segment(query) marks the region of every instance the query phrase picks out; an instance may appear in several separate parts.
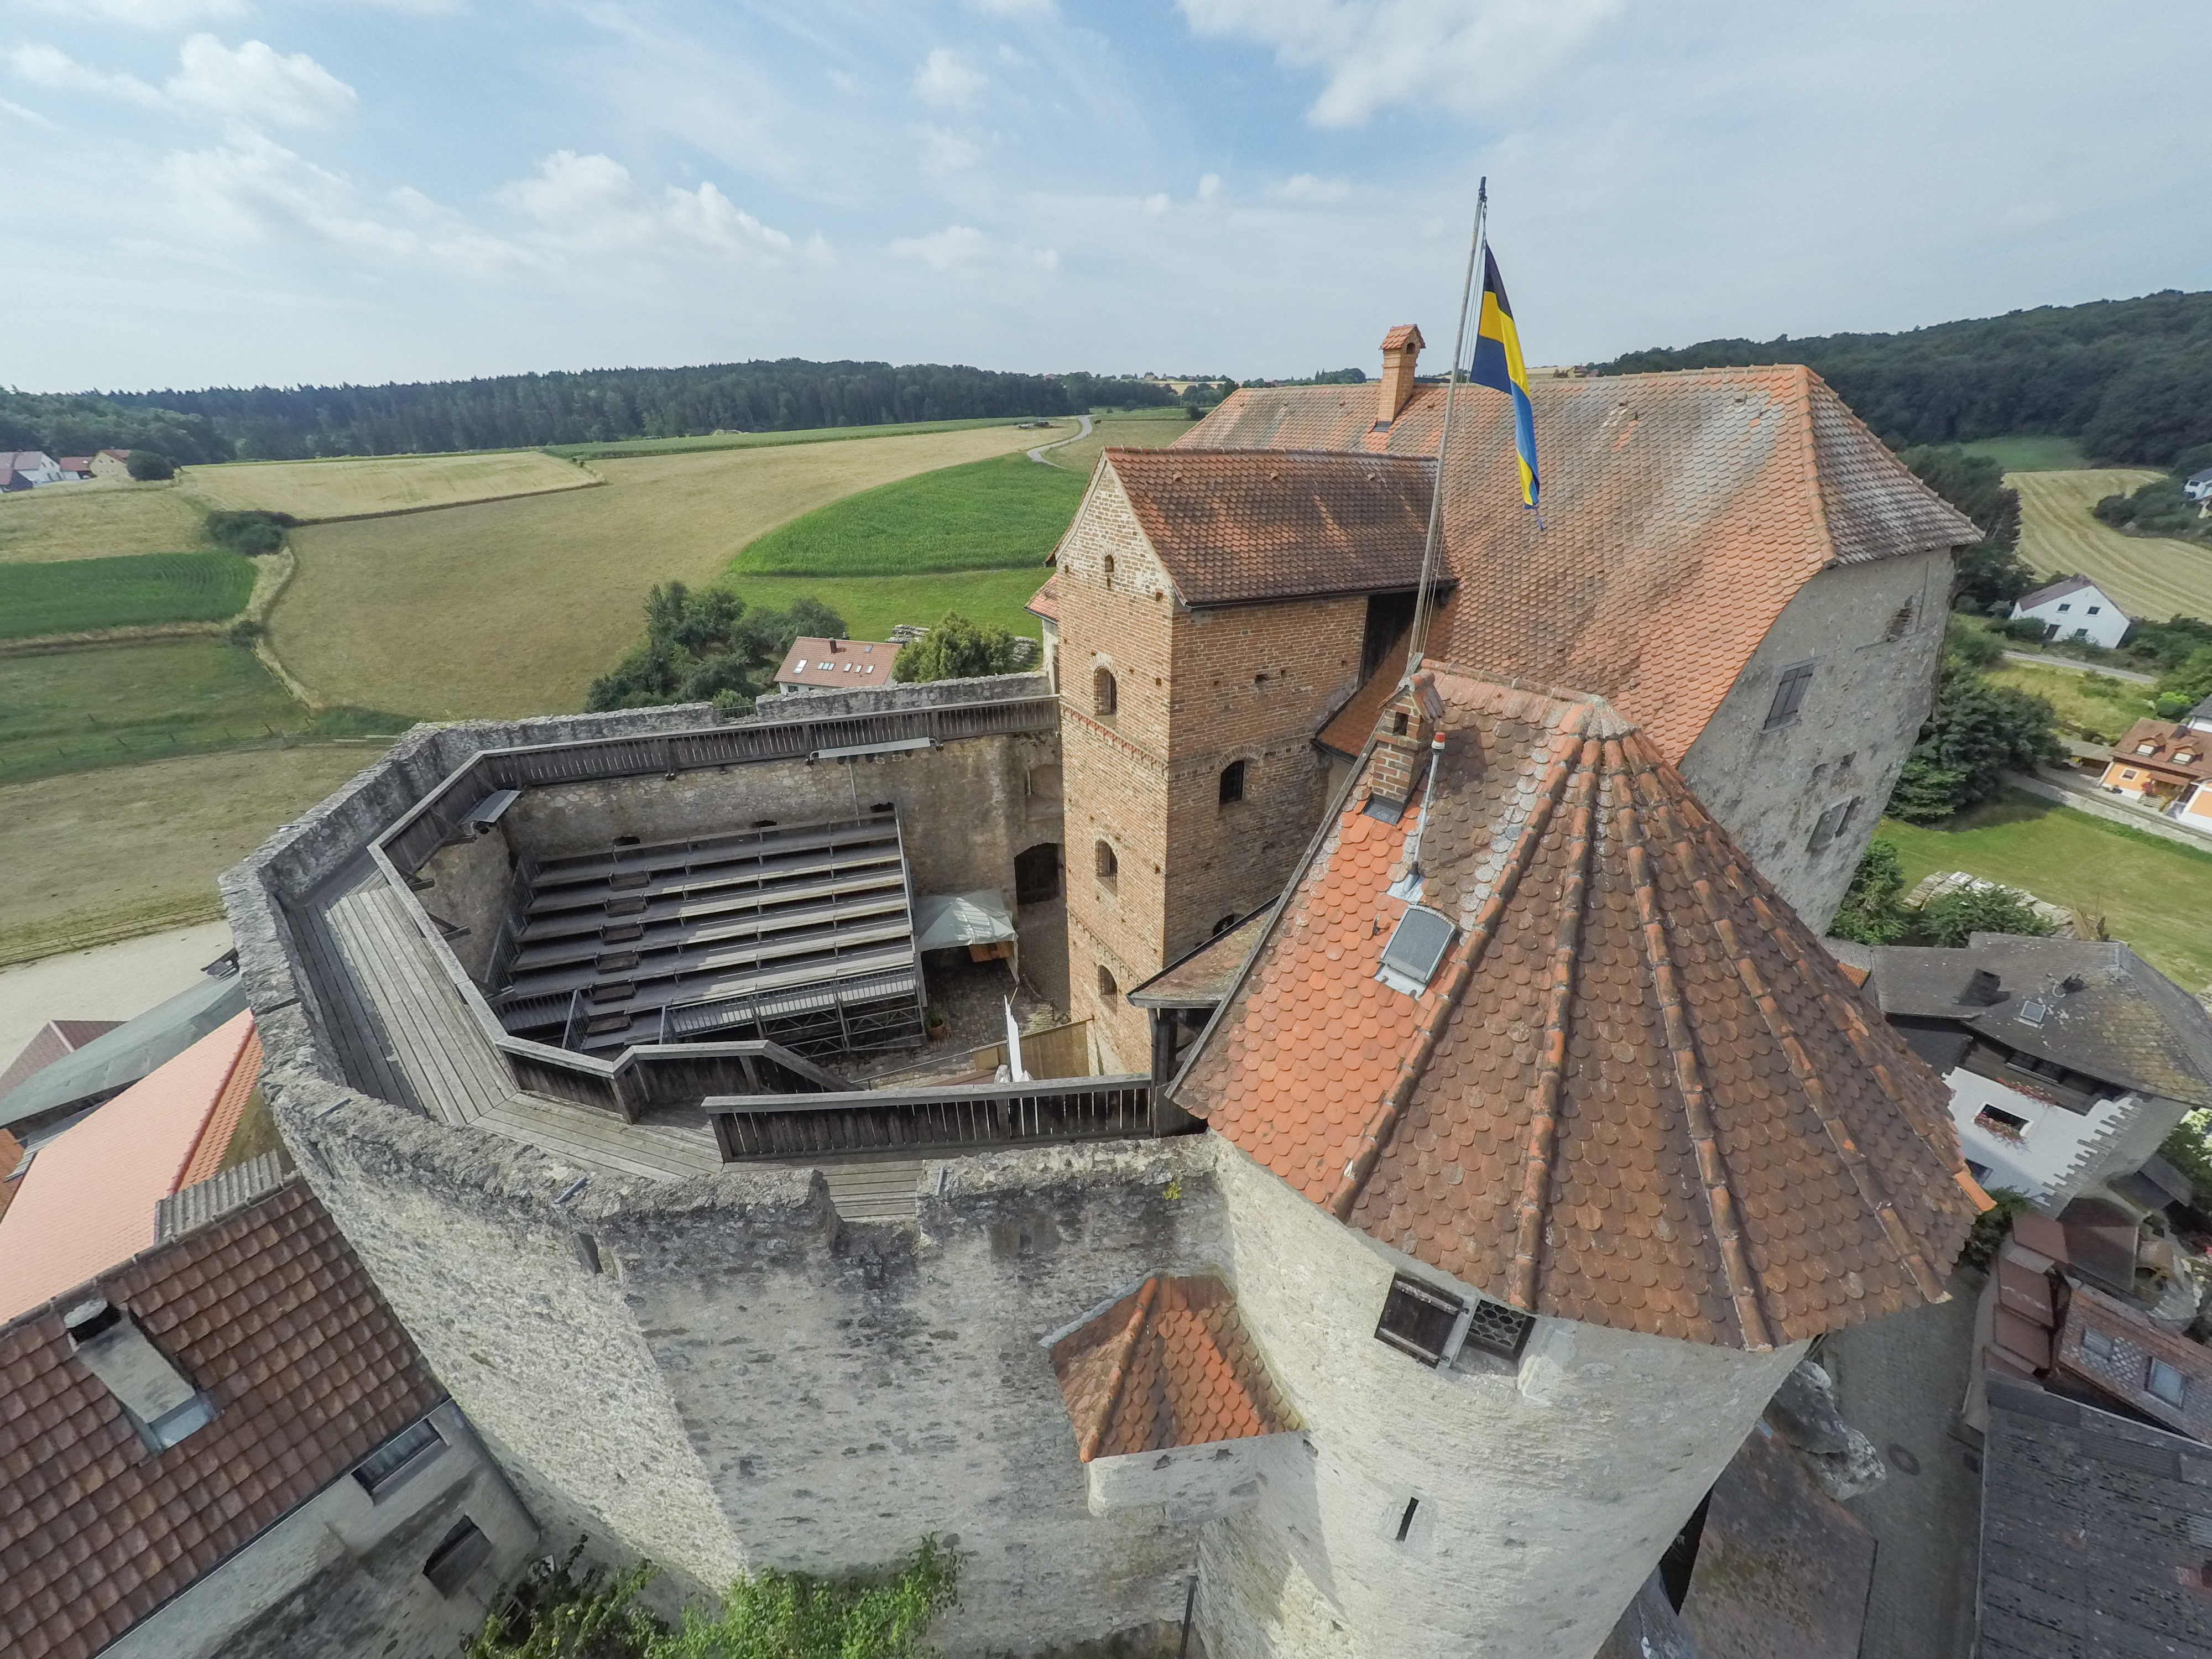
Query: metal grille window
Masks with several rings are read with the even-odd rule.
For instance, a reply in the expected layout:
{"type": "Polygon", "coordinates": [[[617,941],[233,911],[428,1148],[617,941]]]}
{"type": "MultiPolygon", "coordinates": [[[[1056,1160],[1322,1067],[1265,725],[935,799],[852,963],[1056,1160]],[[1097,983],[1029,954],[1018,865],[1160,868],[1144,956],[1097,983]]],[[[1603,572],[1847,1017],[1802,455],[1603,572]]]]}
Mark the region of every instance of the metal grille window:
{"type": "Polygon", "coordinates": [[[1109,670],[1101,667],[1094,672],[1094,712],[1100,715],[1113,715],[1118,711],[1118,689],[1115,676],[1109,670]]]}
{"type": "Polygon", "coordinates": [[[1394,1278],[1375,1333],[1376,1339],[1433,1367],[1441,1364],[1449,1351],[1451,1335],[1464,1310],[1463,1303],[1401,1273],[1394,1278]]]}
{"type": "Polygon", "coordinates": [[[1218,781],[1218,802],[1224,805],[1243,801],[1245,797],[1247,762],[1240,759],[1233,762],[1221,770],[1218,781]]]}
{"type": "Polygon", "coordinates": [[[1109,842],[1102,839],[1095,844],[1095,865],[1097,878],[1102,884],[1110,887],[1115,884],[1118,874],[1118,858],[1114,849],[1109,842]]]}
{"type": "Polygon", "coordinates": [[[1787,668],[1782,672],[1763,729],[1772,730],[1795,723],[1798,718],[1814,670],[1814,664],[1804,663],[1787,668]]]}
{"type": "Polygon", "coordinates": [[[1509,1360],[1517,1360],[1534,1324],[1533,1316],[1497,1303],[1483,1300],[1474,1303],[1465,1339],[1467,1344],[1509,1360]]]}
{"type": "Polygon", "coordinates": [[[354,1471],[355,1479],[374,1500],[393,1489],[442,1451],[445,1443],[431,1422],[426,1419],[401,1432],[370,1455],[354,1471]]]}
{"type": "Polygon", "coordinates": [[[1418,997],[1427,987],[1457,933],[1455,927],[1443,914],[1415,905],[1402,915],[1382,954],[1376,977],[1393,988],[1418,997]]]}

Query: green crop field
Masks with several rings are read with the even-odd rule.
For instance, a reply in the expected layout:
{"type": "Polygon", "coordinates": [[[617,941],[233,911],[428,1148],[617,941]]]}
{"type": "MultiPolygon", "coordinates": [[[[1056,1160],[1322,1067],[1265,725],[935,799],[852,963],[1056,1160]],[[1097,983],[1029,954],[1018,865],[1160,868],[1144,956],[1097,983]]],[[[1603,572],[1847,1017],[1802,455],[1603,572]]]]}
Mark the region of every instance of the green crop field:
{"type": "MultiPolygon", "coordinates": [[[[1045,453],[1048,464],[1088,477],[1095,466],[1100,451],[1108,447],[1152,448],[1164,447],[1190,429],[1192,423],[1185,410],[1172,408],[1109,414],[1097,417],[1091,434],[1045,453]]],[[[1047,441],[1066,434],[1061,430],[1038,435],[1047,441]]],[[[1060,422],[1063,428],[1072,423],[1060,422]]]]}
{"type": "Polygon", "coordinates": [[[54,774],[234,744],[301,727],[304,713],[250,651],[213,639],[188,639],[0,657],[0,781],[54,774]]]}
{"type": "Polygon", "coordinates": [[[2134,618],[2161,621],[2179,615],[2212,619],[2212,548],[2172,539],[2125,536],[2094,518],[2090,508],[2105,495],[2128,492],[2164,475],[2139,468],[2008,473],[2006,480],[2020,490],[2022,507],[2021,555],[2038,573],[2048,576],[2077,573],[2089,576],[2134,618]]]}
{"type": "Polygon", "coordinates": [[[2137,683],[2118,680],[2109,676],[2089,677],[2091,671],[2067,667],[2060,661],[2030,664],[2008,659],[1986,673],[1990,681],[2044,697],[2051,702],[2059,720],[2087,741],[2113,743],[2135,721],[2154,713],[2152,704],[2140,694],[2148,689],[2137,683]]]}
{"type": "Polygon", "coordinates": [[[256,578],[252,562],[231,551],[210,550],[188,553],[152,553],[61,562],[0,564],[0,638],[15,639],[90,630],[183,622],[213,622],[233,617],[244,609],[256,578]]]}
{"type": "Polygon", "coordinates": [[[2084,470],[2089,465],[2075,440],[2063,436],[2027,434],[1968,441],[1962,447],[1967,453],[1995,459],[2007,472],[2084,470]]]}
{"type": "Polygon", "coordinates": [[[843,498],[748,543],[732,564],[732,574],[830,576],[893,575],[1038,566],[1054,549],[1081,501],[1086,481],[1078,474],[1033,462],[1020,453],[927,473],[843,498]]]}
{"type": "Polygon", "coordinates": [[[534,450],[245,463],[191,467],[180,475],[187,490],[213,507],[280,511],[309,520],[407,511],[582,488],[596,480],[576,464],[534,450]]]}
{"type": "Polygon", "coordinates": [[[73,560],[203,546],[202,507],[171,483],[100,483],[46,486],[0,496],[0,563],[73,560]]]}
{"type": "Polygon", "coordinates": [[[803,596],[816,596],[841,615],[851,638],[884,640],[898,623],[933,626],[948,612],[957,612],[980,625],[998,625],[1016,635],[1041,639],[1041,619],[1022,608],[1053,573],[1040,566],[993,571],[956,572],[902,577],[829,578],[734,574],[723,581],[750,606],[781,609],[803,596]]]}
{"type": "Polygon", "coordinates": [[[1999,799],[1937,826],[1913,826],[1884,819],[1876,835],[1896,844],[1910,884],[1934,872],[1956,870],[2020,887],[2044,900],[2103,917],[2110,936],[2125,943],[2193,994],[2212,984],[2212,851],[2197,850],[2021,792],[2008,792],[1999,799]]]}
{"type": "Polygon", "coordinates": [[[1013,425],[1012,418],[1004,416],[943,421],[760,432],[726,432],[703,435],[544,446],[547,453],[580,460],[671,455],[738,448],[752,448],[957,431],[1013,425]]]}
{"type": "Polygon", "coordinates": [[[1026,446],[1033,435],[1003,425],[838,442],[744,448],[596,462],[606,487],[454,507],[442,512],[303,527],[291,535],[299,569],[270,617],[270,642],[287,667],[322,699],[436,718],[518,715],[578,708],[592,678],[609,669],[642,634],[642,600],[652,585],[670,580],[709,583],[760,533],[855,491],[1026,446]]]}

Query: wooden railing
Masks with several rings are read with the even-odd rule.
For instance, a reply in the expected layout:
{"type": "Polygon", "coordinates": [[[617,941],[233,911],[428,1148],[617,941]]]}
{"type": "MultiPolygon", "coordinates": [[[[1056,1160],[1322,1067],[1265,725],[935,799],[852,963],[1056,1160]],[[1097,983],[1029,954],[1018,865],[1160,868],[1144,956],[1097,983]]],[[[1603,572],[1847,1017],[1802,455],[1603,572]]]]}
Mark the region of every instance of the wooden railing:
{"type": "Polygon", "coordinates": [[[1176,1132],[1190,1121],[1158,1096],[1148,1075],[1115,1075],[1028,1083],[708,1098],[701,1103],[712,1121],[726,1161],[830,1158],[975,1149],[1100,1139],[1141,1138],[1176,1132]]]}

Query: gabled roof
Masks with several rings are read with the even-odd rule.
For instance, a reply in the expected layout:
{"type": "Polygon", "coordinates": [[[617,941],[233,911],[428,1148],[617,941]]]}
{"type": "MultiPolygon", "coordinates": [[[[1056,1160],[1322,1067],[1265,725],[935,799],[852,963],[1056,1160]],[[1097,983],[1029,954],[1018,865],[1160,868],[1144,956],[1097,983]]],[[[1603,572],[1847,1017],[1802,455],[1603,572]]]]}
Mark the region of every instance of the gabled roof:
{"type": "Polygon", "coordinates": [[[2086,575],[2072,574],[2059,579],[2022,596],[2014,602],[2017,610],[2024,611],[2032,610],[2046,602],[2063,598],[2095,586],[2086,575]]]}
{"type": "Polygon", "coordinates": [[[2111,750],[2111,757],[2120,764],[2156,769],[2191,778],[2212,777],[2212,757],[2207,735],[2190,724],[2148,718],[2136,721],[2111,750]],[[2154,751],[2147,756],[2136,751],[2146,744],[2154,751]],[[2185,762],[2178,757],[2185,753],[2191,757],[2185,762]]]}
{"type": "Polygon", "coordinates": [[[442,1392],[327,1214],[298,1180],[193,1233],[151,1249],[0,1330],[0,1624],[11,1655],[90,1659],[161,1605],[197,1582],[441,1401],[442,1392]],[[72,1355],[62,1308],[95,1295],[125,1310],[153,1346],[213,1400],[215,1419],[158,1456],[147,1456],[118,1401],[72,1355]]]}
{"type": "Polygon", "coordinates": [[[1411,348],[1417,350],[1425,347],[1425,343],[1417,325],[1409,324],[1392,326],[1383,337],[1381,349],[1387,352],[1411,348]]]}
{"type": "Polygon", "coordinates": [[[188,1183],[216,1174],[258,1072],[260,1052],[251,1012],[243,1012],[40,1148],[0,1224],[0,1321],[14,1316],[134,1255],[155,1243],[157,1205],[188,1183]]]}
{"type": "Polygon", "coordinates": [[[775,672],[777,684],[848,690],[865,685],[880,685],[889,684],[892,663],[900,647],[894,643],[801,637],[796,640],[775,672]]]}
{"type": "Polygon", "coordinates": [[[2126,1409],[2199,1441],[2212,1441],[2212,1350],[2176,1331],[2165,1329],[2136,1309],[2088,1285],[2073,1284],[2052,1348],[2052,1366],[2118,1401],[2126,1409]],[[2150,1362],[2163,1361],[2185,1379],[2179,1405],[2157,1395],[2148,1387],[2150,1362]],[[2102,1336],[2101,1352],[2092,1352],[2082,1339],[2091,1330],[2102,1336]]]}
{"type": "Polygon", "coordinates": [[[1274,907],[1272,903],[1253,912],[1170,964],[1158,974],[1128,990],[1125,996],[1133,1006],[1145,1008],[1175,1009],[1209,1008],[1218,1005],[1228,994],[1247,955],[1262,933],[1274,907]]]}
{"type": "Polygon", "coordinates": [[[1301,1425],[1273,1388],[1226,1286],[1212,1277],[1154,1277],[1054,1346],[1050,1356],[1076,1434],[1080,1461],[1283,1432],[1301,1425]]]}
{"type": "Polygon", "coordinates": [[[1724,1346],[1763,1349],[1934,1300],[1973,1216],[1942,1084],[1863,1002],[1835,963],[1647,738],[1601,700],[1514,688],[1433,663],[1403,705],[1418,734],[1423,683],[1442,702],[1437,778],[1390,824],[1360,810],[1377,757],[1364,762],[1340,818],[1324,833],[1234,991],[1171,1091],[1176,1102],[1338,1218],[1494,1297],[1539,1314],[1724,1346]],[[1420,902],[1457,930],[1419,997],[1379,981],[1382,956],[1407,904],[1391,896],[1418,826],[1420,902]]]}
{"type": "MultiPolygon", "coordinates": [[[[1497,675],[1571,686],[1607,697],[1673,760],[1697,738],[1789,599],[1821,568],[1977,542],[1980,532],[1910,472],[1808,368],[1790,366],[1534,381],[1531,392],[1543,489],[1543,528],[1518,504],[1508,398],[1485,387],[1461,387],[1445,474],[1443,565],[1461,583],[1431,634],[1433,653],[1497,675]]],[[[1177,440],[1170,455],[1206,448],[1358,451],[1373,422],[1372,393],[1356,387],[1241,389],[1177,440]]],[[[1422,385],[1388,431],[1387,453],[1433,456],[1445,387],[1422,385]]]]}
{"type": "Polygon", "coordinates": [[[1432,463],[1407,458],[1329,453],[1237,453],[1113,447],[1103,452],[1143,530],[1183,602],[1194,606],[1409,588],[1419,582],[1431,492],[1432,463]]]}
{"type": "Polygon", "coordinates": [[[1975,933],[1963,948],[1876,946],[1872,983],[1884,1015],[1954,1020],[1997,1042],[2110,1082],[2197,1106],[2212,1107],[2212,1018],[2196,1000],[2120,942],[1975,933]],[[1997,985],[1979,993],[1995,1001],[1969,1000],[1969,988],[1978,972],[1995,975],[1997,985]],[[2039,1021],[2023,1016],[2028,1002],[2040,1005],[2039,1021]]]}
{"type": "Polygon", "coordinates": [[[33,1074],[117,1027],[121,1022],[94,1020],[50,1020],[41,1028],[4,1071],[0,1071],[0,1099],[33,1074]]]}
{"type": "Polygon", "coordinates": [[[1024,608],[1031,613],[1048,619],[1057,621],[1059,614],[1059,592],[1056,586],[1057,577],[1056,572],[1029,600],[1024,608]]]}

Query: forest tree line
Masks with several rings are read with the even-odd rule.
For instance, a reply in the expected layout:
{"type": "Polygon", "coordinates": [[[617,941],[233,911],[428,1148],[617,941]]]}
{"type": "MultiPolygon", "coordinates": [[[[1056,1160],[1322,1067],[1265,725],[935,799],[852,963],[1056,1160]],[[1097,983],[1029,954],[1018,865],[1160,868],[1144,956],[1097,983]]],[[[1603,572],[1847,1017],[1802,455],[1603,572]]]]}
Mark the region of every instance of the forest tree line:
{"type": "Polygon", "coordinates": [[[1893,449],[2030,433],[2074,437],[2094,464],[2191,468],[2212,463],[2212,293],[2166,291],[2134,299],[2029,310],[1889,334],[1843,334],[1812,338],[1716,339],[1681,348],[1636,350],[1595,368],[1603,374],[1787,362],[1809,365],[1893,449]]]}
{"type": "Polygon", "coordinates": [[[1176,394],[1158,383],[1078,373],[1054,375],[1011,374],[953,366],[788,360],[677,368],[589,370],[403,385],[235,388],[49,395],[0,391],[0,446],[77,455],[104,447],[155,448],[182,463],[509,448],[701,435],[718,431],[772,431],[974,418],[1066,416],[1098,406],[1133,407],[1172,404],[1176,394]]]}

